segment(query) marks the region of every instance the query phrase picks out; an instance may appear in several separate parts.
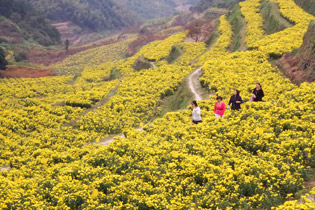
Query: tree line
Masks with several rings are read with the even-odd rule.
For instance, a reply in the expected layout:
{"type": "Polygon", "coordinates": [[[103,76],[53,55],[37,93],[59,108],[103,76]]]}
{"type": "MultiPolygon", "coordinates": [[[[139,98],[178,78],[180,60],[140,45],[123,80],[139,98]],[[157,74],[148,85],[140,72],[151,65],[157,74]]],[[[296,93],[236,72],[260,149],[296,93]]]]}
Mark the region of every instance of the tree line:
{"type": "Polygon", "coordinates": [[[135,24],[139,19],[130,11],[126,8],[122,6],[117,4],[111,0],[57,0],[53,1],[49,0],[29,0],[30,3],[36,8],[46,14],[47,18],[53,21],[70,21],[76,24],[82,28],[87,28],[94,31],[111,30],[135,24]]]}

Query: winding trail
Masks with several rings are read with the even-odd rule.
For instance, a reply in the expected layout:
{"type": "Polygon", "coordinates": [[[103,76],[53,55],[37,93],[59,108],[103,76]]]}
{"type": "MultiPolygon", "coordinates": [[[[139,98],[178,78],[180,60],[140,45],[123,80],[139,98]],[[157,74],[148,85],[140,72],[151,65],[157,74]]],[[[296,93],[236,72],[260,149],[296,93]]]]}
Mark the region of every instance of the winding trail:
{"type": "Polygon", "coordinates": [[[116,86],[116,87],[110,90],[104,98],[103,98],[93,106],[84,111],[81,115],[77,117],[73,120],[62,126],[65,127],[69,127],[73,126],[83,117],[89,113],[92,112],[96,111],[97,109],[107,103],[113,95],[115,95],[119,87],[119,85],[116,86]]]}
{"type": "MultiPolygon", "coordinates": [[[[191,91],[194,94],[195,100],[199,100],[197,101],[203,100],[203,99],[197,91],[202,89],[202,87],[199,81],[199,77],[203,74],[202,73],[201,67],[197,69],[188,77],[188,84],[191,91]]],[[[118,137],[125,138],[125,135],[122,133],[118,133],[120,134],[115,134],[108,137],[100,140],[97,144],[106,146],[110,144],[114,141],[115,137],[118,137]]],[[[153,67],[153,68],[157,68],[157,67],[154,62],[150,62],[153,67]]],[[[143,131],[143,128],[141,127],[137,127],[136,130],[143,131]]]]}
{"type": "MultiPolygon", "coordinates": [[[[115,137],[118,137],[125,138],[125,135],[123,133],[119,133],[117,134],[111,135],[108,137],[100,140],[97,144],[106,146],[110,144],[114,141],[115,137]]],[[[151,64],[153,68],[157,68],[156,64],[154,62],[150,62],[150,64],[151,64]]],[[[142,127],[139,127],[135,128],[136,130],[143,131],[143,128],[142,127]]]]}
{"type": "Polygon", "coordinates": [[[154,62],[150,62],[150,64],[154,67],[152,68],[157,68],[156,64],[154,62]]]}
{"type": "Polygon", "coordinates": [[[197,69],[188,77],[188,84],[190,89],[193,94],[194,94],[195,100],[199,101],[203,99],[202,98],[199,94],[197,90],[202,88],[200,82],[199,83],[199,78],[202,74],[201,67],[197,69]]]}
{"type": "MultiPolygon", "coordinates": [[[[98,143],[98,144],[106,146],[110,144],[114,141],[115,137],[117,137],[126,138],[124,134],[122,133],[118,133],[120,134],[115,134],[108,137],[104,139],[101,139],[98,143]]],[[[139,131],[143,131],[143,128],[141,127],[136,127],[138,128],[134,128],[139,131]]]]}

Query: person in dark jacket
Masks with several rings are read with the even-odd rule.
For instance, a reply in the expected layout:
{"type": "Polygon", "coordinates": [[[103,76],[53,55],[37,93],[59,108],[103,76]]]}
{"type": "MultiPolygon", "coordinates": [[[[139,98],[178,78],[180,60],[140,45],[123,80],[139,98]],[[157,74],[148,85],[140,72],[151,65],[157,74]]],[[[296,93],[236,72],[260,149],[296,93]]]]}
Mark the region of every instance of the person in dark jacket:
{"type": "Polygon", "coordinates": [[[260,83],[258,83],[257,82],[256,87],[253,91],[253,94],[250,100],[251,102],[255,101],[254,102],[262,101],[263,96],[264,98],[264,93],[262,89],[262,87],[260,83]]]}
{"type": "Polygon", "coordinates": [[[240,91],[239,90],[235,90],[233,94],[230,99],[229,104],[229,108],[232,103],[231,109],[234,110],[240,110],[241,108],[241,103],[243,103],[242,99],[240,95],[240,91]]]}

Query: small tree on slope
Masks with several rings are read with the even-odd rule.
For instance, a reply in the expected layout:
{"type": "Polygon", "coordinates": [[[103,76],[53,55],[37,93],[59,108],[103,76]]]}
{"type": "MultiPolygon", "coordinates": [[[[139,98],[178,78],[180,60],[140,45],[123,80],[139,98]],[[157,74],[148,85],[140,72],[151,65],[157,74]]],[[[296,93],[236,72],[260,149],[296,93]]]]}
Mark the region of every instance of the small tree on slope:
{"type": "Polygon", "coordinates": [[[5,54],[3,49],[1,47],[0,50],[0,70],[6,70],[6,66],[8,63],[5,58],[5,54]]]}

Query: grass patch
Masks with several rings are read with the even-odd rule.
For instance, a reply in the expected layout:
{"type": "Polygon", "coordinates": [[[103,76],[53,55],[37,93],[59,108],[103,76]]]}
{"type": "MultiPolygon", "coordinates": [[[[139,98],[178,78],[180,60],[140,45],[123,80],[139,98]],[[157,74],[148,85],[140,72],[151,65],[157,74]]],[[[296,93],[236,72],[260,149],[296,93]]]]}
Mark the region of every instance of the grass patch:
{"type": "Polygon", "coordinates": [[[294,26],[284,18],[281,15],[281,13],[277,4],[264,1],[261,5],[261,9],[260,12],[264,20],[264,29],[267,35],[271,34],[276,33],[285,29],[294,26]]]}
{"type": "Polygon", "coordinates": [[[114,68],[113,67],[110,73],[110,80],[120,79],[122,77],[121,73],[118,69],[114,68]]]}
{"type": "Polygon", "coordinates": [[[234,52],[240,49],[243,44],[243,36],[242,31],[245,26],[245,22],[241,12],[240,7],[237,3],[233,8],[228,17],[228,19],[232,26],[233,34],[232,40],[230,48],[231,53],[232,52],[234,52]]]}
{"type": "Polygon", "coordinates": [[[49,69],[49,67],[38,64],[35,64],[27,62],[14,62],[10,63],[9,61],[9,65],[12,67],[23,67],[34,68],[49,69]]]}
{"type": "Polygon", "coordinates": [[[150,28],[154,28],[152,27],[160,25],[165,24],[170,21],[170,18],[169,17],[165,17],[163,18],[159,18],[153,19],[144,23],[145,24],[141,25],[140,29],[140,33],[145,33],[145,32],[150,30],[150,28]]]}
{"type": "Polygon", "coordinates": [[[217,40],[220,37],[220,33],[218,32],[218,28],[220,24],[220,20],[218,18],[215,23],[215,28],[208,39],[205,42],[207,48],[211,48],[211,47],[217,40]]]}
{"type": "Polygon", "coordinates": [[[315,15],[315,1],[313,0],[294,0],[296,4],[302,8],[307,12],[313,15],[315,15]]]}
{"type": "Polygon", "coordinates": [[[209,48],[210,47],[215,43],[220,36],[219,32],[217,30],[213,32],[212,32],[208,40],[205,42],[207,47],[209,48]]]}
{"type": "Polygon", "coordinates": [[[182,56],[183,53],[181,49],[177,46],[173,46],[171,51],[169,55],[165,60],[170,64],[174,63],[180,56],[182,56]]]}
{"type": "Polygon", "coordinates": [[[0,17],[0,22],[2,22],[6,21],[6,18],[2,17],[0,17]]]}
{"type": "Polygon", "coordinates": [[[311,191],[315,184],[315,168],[309,168],[311,169],[306,169],[304,172],[303,177],[305,181],[304,185],[305,188],[299,191],[294,194],[295,199],[299,199],[303,196],[311,191]]]}
{"type": "Polygon", "coordinates": [[[108,92],[108,94],[94,105],[89,107],[85,107],[83,108],[87,108],[82,114],[75,119],[63,125],[63,127],[72,127],[78,129],[79,129],[79,126],[77,124],[78,121],[83,117],[90,112],[93,112],[100,107],[106,104],[111,98],[112,97],[117,94],[119,86],[116,86],[116,87],[108,92]]]}
{"type": "Polygon", "coordinates": [[[166,113],[171,112],[177,111],[182,109],[186,109],[187,107],[191,102],[194,98],[194,96],[191,92],[188,85],[188,77],[186,77],[181,84],[177,89],[174,95],[167,97],[162,101],[160,108],[161,108],[161,112],[159,116],[156,118],[161,117],[163,117],[166,113]]]}
{"type": "Polygon", "coordinates": [[[293,49],[293,51],[291,53],[292,56],[296,56],[299,52],[299,49],[297,48],[295,49],[293,49]]]}

